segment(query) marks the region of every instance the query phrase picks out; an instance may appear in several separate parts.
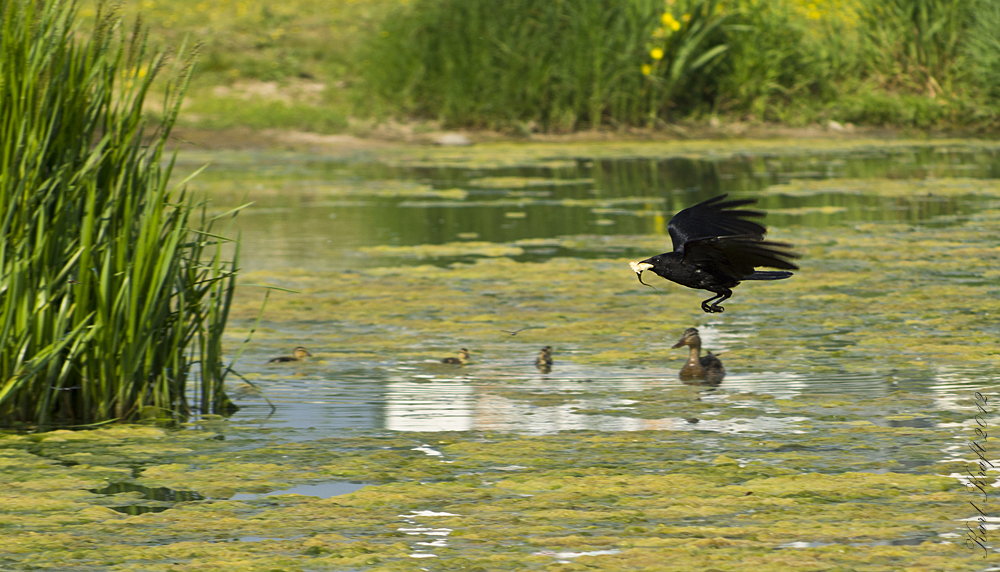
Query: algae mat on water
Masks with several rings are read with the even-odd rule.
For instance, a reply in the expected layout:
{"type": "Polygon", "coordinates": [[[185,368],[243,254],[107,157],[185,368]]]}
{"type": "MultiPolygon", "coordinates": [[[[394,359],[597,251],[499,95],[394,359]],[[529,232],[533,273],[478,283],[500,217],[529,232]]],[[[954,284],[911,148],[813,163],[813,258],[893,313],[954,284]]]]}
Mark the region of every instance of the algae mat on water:
{"type": "MultiPolygon", "coordinates": [[[[506,258],[515,244],[473,245],[478,261],[440,266],[363,266],[352,272],[259,272],[247,279],[295,288],[300,294],[274,293],[259,337],[289,341],[307,331],[315,357],[309,368],[331,377],[338,373],[337,348],[377,364],[424,360],[460,343],[475,349],[476,364],[465,369],[477,385],[517,402],[542,405],[593,400],[576,415],[636,417],[661,430],[606,432],[566,431],[541,436],[477,431],[442,433],[347,431],[332,437],[290,442],[282,431],[214,419],[178,432],[138,426],[0,436],[0,570],[266,571],[273,570],[773,570],[984,570],[998,557],[965,547],[963,532],[974,496],[953,475],[965,473],[974,427],[974,389],[995,395],[998,294],[1000,211],[985,209],[969,218],[926,225],[857,224],[819,230],[794,226],[777,229],[772,238],[794,242],[804,256],[797,277],[777,284],[743,284],[723,315],[706,316],[697,307],[704,294],[657,282],[658,293],[638,285],[624,258],[601,258],[519,262],[506,258]],[[653,387],[593,388],[568,395],[518,383],[494,370],[506,355],[550,343],[558,348],[557,363],[661,369],[672,380],[682,360],[668,349],[685,327],[707,325],[730,336],[726,364],[732,376],[786,372],[805,378],[830,371],[869,375],[882,381],[868,396],[840,395],[836,386],[787,398],[722,388],[714,393],[668,383],[653,387]],[[198,494],[201,499],[155,504],[166,511],[126,514],[121,507],[152,506],[136,492],[100,494],[112,482],[198,494]],[[333,480],[371,484],[353,493],[327,498],[287,495],[242,499],[234,496],[333,480]],[[969,379],[967,396],[946,399],[914,382],[953,376],[969,379]],[[534,325],[514,337],[500,331],[534,325]]],[[[559,238],[582,249],[620,244],[662,251],[664,237],[580,237],[559,238]]],[[[259,295],[245,289],[233,310],[238,324],[249,325],[259,307],[259,295]]],[[[261,386],[287,372],[251,375],[261,386]]],[[[435,257],[434,249],[414,247],[413,256],[435,257]]],[[[1000,418],[991,412],[984,421],[994,427],[1000,418]]],[[[876,184],[851,186],[878,193],[876,184]]],[[[388,254],[405,258],[405,247],[388,254]]]]}
{"type": "MultiPolygon", "coordinates": [[[[491,359],[551,344],[559,351],[572,350],[576,362],[609,365],[653,364],[681,357],[667,349],[685,328],[710,326],[731,337],[726,363],[730,371],[847,371],[889,375],[901,372],[941,374],[964,368],[995,375],[1000,367],[1000,351],[994,342],[1000,335],[1000,244],[1000,210],[985,209],[961,220],[935,219],[933,224],[859,223],[823,228],[792,226],[772,230],[769,239],[791,242],[802,256],[796,277],[781,282],[740,284],[723,315],[704,315],[698,304],[707,294],[651,277],[655,290],[638,284],[625,258],[554,258],[541,263],[510,260],[526,247],[555,246],[583,253],[635,249],[655,255],[669,247],[663,236],[583,236],[502,243],[457,243],[365,249],[357,270],[345,272],[286,271],[250,273],[246,281],[297,289],[298,294],[279,293],[270,297],[263,336],[307,336],[313,346],[343,349],[374,360],[413,360],[438,356],[443,349],[472,348],[484,369],[491,359]],[[475,261],[444,266],[412,262],[465,255],[475,261]],[[500,332],[528,326],[533,328],[513,339],[500,332]]],[[[1000,194],[997,183],[943,181],[918,184],[920,192],[1000,194]]],[[[261,294],[245,288],[233,311],[236,319],[247,325],[259,310],[261,294]]],[[[832,180],[826,186],[878,192],[881,182],[832,180]]],[[[783,185],[793,192],[815,190],[821,183],[783,185]]],[[[231,341],[237,344],[245,330],[233,330],[231,341]]],[[[887,192],[899,193],[899,183],[885,185],[887,192]]]]}
{"type": "Polygon", "coordinates": [[[978,570],[982,563],[953,537],[968,494],[953,479],[927,474],[842,471],[836,455],[824,459],[823,452],[852,448],[857,436],[878,431],[889,442],[913,441],[930,450],[951,444],[949,431],[827,423],[832,435],[805,434],[789,442],[763,441],[761,435],[733,435],[720,445],[716,435],[654,431],[623,433],[570,432],[543,437],[474,433],[405,434],[332,438],[296,443],[268,443],[265,435],[220,421],[209,428],[175,432],[133,427],[1,438],[4,518],[0,567],[19,570],[524,570],[740,570],[978,570]],[[199,491],[208,499],[178,503],[168,510],[128,516],[110,508],[137,502],[132,494],[106,496],[87,491],[124,479],[146,486],[199,491]],[[293,484],[337,479],[374,483],[354,493],[325,499],[281,494],[254,500],[228,500],[234,493],[286,488],[293,484]]]}

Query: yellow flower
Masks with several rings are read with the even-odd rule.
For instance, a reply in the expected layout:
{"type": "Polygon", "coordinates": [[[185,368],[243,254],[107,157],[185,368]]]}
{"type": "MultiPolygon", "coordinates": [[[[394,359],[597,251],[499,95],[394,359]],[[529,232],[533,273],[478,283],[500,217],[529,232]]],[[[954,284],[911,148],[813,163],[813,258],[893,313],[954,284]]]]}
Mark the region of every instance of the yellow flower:
{"type": "Polygon", "coordinates": [[[641,69],[642,74],[647,76],[651,74],[652,70],[651,66],[647,64],[642,64],[641,69]]]}
{"type": "Polygon", "coordinates": [[[651,50],[650,55],[654,60],[661,60],[664,55],[664,51],[660,48],[656,47],[651,50]]]}
{"type": "Polygon", "coordinates": [[[681,25],[673,16],[670,12],[665,12],[662,17],[662,20],[665,27],[668,27],[674,31],[678,31],[680,29],[681,25]]]}
{"type": "Polygon", "coordinates": [[[681,18],[685,23],[690,22],[691,18],[691,15],[686,13],[681,18]]]}

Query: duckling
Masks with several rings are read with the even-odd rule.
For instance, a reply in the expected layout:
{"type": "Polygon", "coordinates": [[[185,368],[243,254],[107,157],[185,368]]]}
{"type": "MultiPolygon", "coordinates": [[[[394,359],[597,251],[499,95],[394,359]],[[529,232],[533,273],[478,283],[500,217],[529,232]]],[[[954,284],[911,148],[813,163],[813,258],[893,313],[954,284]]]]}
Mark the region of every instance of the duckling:
{"type": "Polygon", "coordinates": [[[466,348],[462,348],[459,353],[459,358],[450,357],[442,359],[442,363],[447,364],[453,364],[464,365],[468,363],[470,357],[470,353],[466,348]]]}
{"type": "Polygon", "coordinates": [[[553,363],[552,356],[552,350],[551,346],[545,346],[540,350],[539,354],[536,358],[535,363],[536,367],[544,373],[547,373],[551,371],[551,367],[553,363]]]}
{"type": "Polygon", "coordinates": [[[266,363],[283,362],[287,362],[306,361],[306,357],[312,357],[312,354],[308,352],[305,348],[300,346],[295,348],[293,351],[293,356],[282,356],[271,359],[266,363]]]}
{"type": "Polygon", "coordinates": [[[700,356],[701,340],[697,328],[688,328],[683,334],[681,339],[672,348],[679,348],[685,345],[690,346],[690,354],[686,363],[680,371],[679,376],[682,381],[702,380],[705,385],[719,385],[725,375],[725,370],[721,361],[709,351],[706,356],[700,356]]]}

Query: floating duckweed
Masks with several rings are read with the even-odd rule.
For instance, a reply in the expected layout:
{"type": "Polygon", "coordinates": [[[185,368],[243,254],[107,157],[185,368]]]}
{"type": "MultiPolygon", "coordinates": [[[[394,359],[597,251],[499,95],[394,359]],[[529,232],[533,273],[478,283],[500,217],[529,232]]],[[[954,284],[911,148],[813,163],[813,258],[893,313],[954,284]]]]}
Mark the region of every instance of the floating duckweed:
{"type": "Polygon", "coordinates": [[[501,188],[512,189],[542,186],[559,186],[589,184],[593,184],[593,179],[586,178],[580,179],[563,179],[541,178],[513,177],[487,177],[469,180],[469,185],[474,187],[489,188],[501,188]]]}
{"type": "MultiPolygon", "coordinates": [[[[419,259],[467,256],[497,257],[518,256],[524,253],[523,249],[515,246],[484,242],[453,242],[439,245],[397,246],[390,246],[384,245],[359,248],[360,252],[368,256],[410,258],[415,258],[419,259]]],[[[506,213],[513,214],[524,215],[524,213],[506,213]]]]}

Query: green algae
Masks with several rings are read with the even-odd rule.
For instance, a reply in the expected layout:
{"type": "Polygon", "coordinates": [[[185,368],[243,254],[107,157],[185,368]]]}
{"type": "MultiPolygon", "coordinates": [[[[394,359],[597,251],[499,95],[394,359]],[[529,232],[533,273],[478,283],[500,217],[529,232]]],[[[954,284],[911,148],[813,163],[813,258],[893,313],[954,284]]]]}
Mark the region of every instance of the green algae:
{"type": "Polygon", "coordinates": [[[569,185],[590,184],[594,183],[592,179],[554,179],[546,178],[514,177],[485,177],[473,179],[467,182],[469,185],[474,187],[496,189],[519,189],[542,186],[558,186],[569,185]]]}
{"type": "MultiPolygon", "coordinates": [[[[183,432],[136,426],[27,435],[0,434],[1,568],[16,570],[664,570],[980,570],[983,560],[961,542],[971,494],[949,475],[967,470],[959,451],[974,437],[972,396],[942,405],[914,380],[993,377],[998,367],[997,332],[1000,212],[986,209],[943,225],[855,223],[820,229],[792,225],[771,230],[772,239],[793,242],[803,255],[798,276],[775,284],[744,283],[721,315],[707,316],[697,306],[705,294],[654,279],[655,291],[637,284],[622,251],[660,253],[669,246],[659,200],[569,199],[563,205],[600,208],[650,205],[661,235],[574,237],[357,249],[364,257],[429,259],[479,256],[475,262],[359,267],[350,273],[294,268],[250,273],[245,280],[295,289],[272,294],[256,342],[286,346],[305,343],[317,357],[291,368],[243,366],[265,394],[287,379],[331,380],[349,364],[405,364],[419,372],[442,373],[441,364],[422,364],[467,345],[475,363],[460,369],[479,394],[536,409],[570,408],[576,417],[630,419],[643,431],[565,431],[542,436],[495,432],[396,433],[344,431],[330,437],[286,442],[287,433],[209,418],[183,432]],[[716,391],[682,386],[675,378],[687,355],[670,347],[691,325],[718,332],[709,349],[722,351],[730,378],[716,391]],[[127,515],[110,508],[144,502],[134,494],[102,495],[90,492],[116,482],[194,492],[205,499],[170,503],[164,512],[127,515]],[[236,501],[234,494],[280,491],[296,485],[333,481],[369,483],[357,492],[325,499],[289,494],[236,501]],[[559,386],[558,373],[571,367],[641,379],[640,384],[559,386]],[[792,379],[818,380],[788,397],[735,388],[741,377],[776,384],[792,379]],[[532,248],[561,248],[587,256],[525,263],[510,259],[532,248]],[[555,346],[554,375],[536,378],[531,361],[541,345],[555,346]],[[837,377],[866,376],[877,395],[838,394],[837,377]],[[563,559],[558,552],[618,551],[563,559]],[[418,545],[444,537],[446,545],[418,545]]],[[[634,145],[537,147],[506,145],[409,151],[408,164],[543,164],[559,154],[718,157],[748,148],[731,142],[681,142],[644,147],[634,145]]],[[[857,193],[900,198],[917,194],[995,196],[989,181],[930,179],[921,182],[836,180],[774,185],[767,194],[857,193]]],[[[383,182],[332,190],[306,184],[277,186],[276,199],[290,193],[461,200],[466,196],[383,182]]],[[[259,294],[238,294],[229,341],[236,348],[259,313],[259,294]]],[[[795,143],[812,151],[863,149],[872,142],[795,143]]],[[[788,152],[787,142],[754,144],[755,151],[788,152]]],[[[543,197],[527,195],[502,206],[520,208],[543,197]]],[[[815,210],[788,208],[774,214],[807,215],[815,210]]]]}
{"type": "MultiPolygon", "coordinates": [[[[777,228],[770,237],[793,243],[802,256],[800,273],[781,283],[745,283],[739,286],[724,315],[706,316],[698,306],[706,294],[654,279],[655,290],[637,284],[625,258],[554,258],[544,262],[518,262],[507,258],[534,246],[556,246],[581,250],[640,249],[651,254],[665,249],[662,236],[573,237],[505,243],[456,243],[415,247],[384,247],[374,252],[417,257],[460,255],[491,256],[474,262],[439,266],[372,267],[349,273],[283,273],[278,284],[301,293],[272,295],[268,311],[290,323],[307,321],[317,314],[332,316],[354,330],[379,331],[378,337],[351,337],[352,350],[406,360],[429,358],[417,342],[425,338],[451,346],[457,340],[479,349],[480,362],[515,352],[532,353],[528,343],[587,349],[574,354],[576,363],[615,365],[662,364],[667,372],[680,367],[685,356],[668,348],[686,327],[707,325],[742,334],[719,349],[728,351],[725,362],[729,371],[756,372],[775,371],[775,364],[802,364],[798,367],[829,368],[834,360],[838,371],[886,374],[895,371],[923,371],[944,364],[973,368],[996,368],[1000,363],[1000,352],[989,342],[1000,303],[995,281],[1000,274],[1000,249],[991,238],[1000,234],[1000,213],[984,210],[971,219],[947,227],[866,223],[839,226],[836,232],[805,227],[777,228]],[[500,331],[526,325],[537,327],[513,339],[504,339],[500,331]],[[761,340],[766,340],[767,354],[761,351],[761,340]]],[[[341,346],[343,339],[335,328],[315,334],[310,346],[341,346]]],[[[233,317],[247,321],[256,317],[257,300],[237,300],[233,317]]],[[[247,276],[250,281],[267,284],[274,275],[263,271],[247,276]]]]}
{"type": "MultiPolygon", "coordinates": [[[[524,250],[516,246],[482,242],[456,242],[436,245],[400,246],[384,246],[364,247],[357,249],[366,256],[424,259],[432,258],[470,256],[493,257],[516,256],[523,254],[524,250]]],[[[522,213],[506,213],[509,215],[522,213]]]]}
{"type": "MultiPolygon", "coordinates": [[[[709,561],[719,570],[737,570],[754,561],[761,570],[849,568],[887,571],[903,562],[920,570],[975,570],[977,565],[964,547],[936,536],[954,530],[967,495],[955,480],[930,474],[837,472],[837,459],[818,461],[786,449],[780,462],[739,460],[753,449],[779,449],[785,445],[742,435],[714,446],[682,434],[653,431],[622,433],[571,432],[543,437],[477,433],[405,434],[330,438],[296,443],[269,443],[246,427],[232,426],[232,442],[216,440],[202,431],[173,432],[164,436],[138,435],[134,440],[137,450],[171,441],[174,449],[130,478],[109,467],[88,467],[89,479],[50,481],[50,497],[16,487],[4,497],[4,565],[11,569],[196,570],[348,569],[398,570],[439,569],[573,569],[586,563],[599,569],[696,570],[709,561]],[[102,498],[81,488],[123,478],[147,486],[182,486],[205,493],[251,492],[286,482],[353,479],[380,484],[326,499],[285,494],[246,501],[215,499],[177,503],[167,511],[129,516],[102,507],[102,498]],[[610,549],[619,553],[575,559],[571,565],[560,565],[544,551],[610,549]],[[448,530],[445,544],[426,549],[414,544],[425,529],[448,530]],[[927,541],[913,546],[880,546],[881,542],[924,537],[927,541]],[[429,442],[443,456],[435,458],[413,448],[429,442]],[[432,549],[436,559],[412,559],[410,553],[432,549]],[[814,548],[781,548],[793,542],[809,543],[814,548]],[[60,503],[44,503],[60,492],[60,503]],[[866,550],[842,550],[860,543],[866,550]]],[[[74,475],[85,469],[37,461],[53,450],[0,467],[4,478],[31,463],[55,474],[74,475]]],[[[116,437],[98,429],[77,434],[92,450],[113,449],[116,437]]],[[[28,439],[22,436],[1,436],[0,448],[18,452],[28,439]]],[[[948,437],[939,432],[925,444],[932,448],[948,437]]]]}

